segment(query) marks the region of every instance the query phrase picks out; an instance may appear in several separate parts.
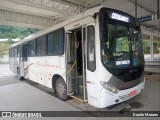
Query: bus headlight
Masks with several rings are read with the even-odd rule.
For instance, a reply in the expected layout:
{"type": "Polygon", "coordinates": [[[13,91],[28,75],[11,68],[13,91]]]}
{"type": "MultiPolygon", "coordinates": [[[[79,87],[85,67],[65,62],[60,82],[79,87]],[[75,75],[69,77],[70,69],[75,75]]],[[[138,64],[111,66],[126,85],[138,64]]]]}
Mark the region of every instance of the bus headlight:
{"type": "Polygon", "coordinates": [[[107,90],[113,93],[117,94],[119,91],[119,89],[109,83],[101,81],[100,82],[101,86],[107,90]]]}

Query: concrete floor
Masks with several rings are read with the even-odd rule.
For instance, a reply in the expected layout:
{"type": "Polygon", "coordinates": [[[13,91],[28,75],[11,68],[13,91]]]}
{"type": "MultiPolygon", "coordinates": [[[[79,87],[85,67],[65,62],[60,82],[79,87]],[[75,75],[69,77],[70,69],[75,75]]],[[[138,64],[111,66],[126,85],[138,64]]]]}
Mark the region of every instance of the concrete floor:
{"type": "MultiPolygon", "coordinates": [[[[50,95],[45,92],[43,92],[40,90],[34,87],[29,84],[26,83],[29,81],[19,81],[16,76],[9,72],[6,65],[0,65],[1,66],[0,75],[0,111],[13,111],[17,110],[22,111],[34,111],[38,110],[43,111],[78,111],[80,110],[62,101],[57,98],[50,95]]],[[[32,85],[37,84],[32,82],[32,85]]],[[[51,89],[50,92],[53,92],[51,89]]]]}
{"type": "MultiPolygon", "coordinates": [[[[71,99],[65,102],[62,101],[56,98],[54,94],[54,91],[50,89],[38,84],[31,81],[21,81],[17,80],[17,77],[9,71],[8,66],[7,64],[0,64],[0,111],[81,111],[79,110],[86,111],[124,111],[122,112],[131,111],[160,111],[160,74],[158,73],[151,73],[151,71],[146,73],[145,78],[146,76],[146,83],[145,90],[139,95],[127,101],[109,108],[105,108],[101,109],[95,108],[87,104],[84,104],[74,99],[71,99]]],[[[110,119],[108,118],[98,118],[88,117],[87,120],[90,119],[92,120],[97,119],[110,119]]],[[[112,117],[112,120],[114,120],[117,118],[112,117]]],[[[124,119],[122,120],[128,119],[127,117],[121,119],[124,119]]],[[[62,119],[70,119],[68,118],[59,118],[62,119]]],[[[137,118],[138,119],[142,120],[144,118],[137,118]]],[[[129,118],[131,120],[136,118],[134,118],[129,118]]],[[[158,120],[155,118],[151,118],[156,120],[158,120]]],[[[78,119],[83,119],[81,118],[75,118],[78,119]]],[[[34,119],[36,118],[31,118],[34,119]]],[[[46,118],[49,119],[51,118],[46,118]]]]}

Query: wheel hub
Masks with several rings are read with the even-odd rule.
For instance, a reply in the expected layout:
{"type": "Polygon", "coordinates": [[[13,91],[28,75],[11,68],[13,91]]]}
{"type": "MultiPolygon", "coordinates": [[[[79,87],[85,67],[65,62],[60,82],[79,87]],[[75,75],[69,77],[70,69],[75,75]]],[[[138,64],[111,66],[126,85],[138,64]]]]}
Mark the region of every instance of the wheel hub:
{"type": "Polygon", "coordinates": [[[65,94],[65,89],[64,85],[60,84],[58,86],[58,91],[61,97],[62,96],[65,94]]]}

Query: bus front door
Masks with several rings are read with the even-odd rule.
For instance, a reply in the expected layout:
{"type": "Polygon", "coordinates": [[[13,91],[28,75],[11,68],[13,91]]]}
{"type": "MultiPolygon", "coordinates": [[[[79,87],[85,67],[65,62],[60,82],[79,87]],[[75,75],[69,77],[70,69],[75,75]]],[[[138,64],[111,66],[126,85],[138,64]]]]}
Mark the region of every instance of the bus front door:
{"type": "Polygon", "coordinates": [[[23,47],[23,60],[22,58],[23,62],[24,74],[24,78],[28,78],[28,65],[27,61],[28,59],[28,51],[27,53],[28,49],[28,45],[26,44],[24,44],[23,47]]]}
{"type": "Polygon", "coordinates": [[[87,101],[86,88],[86,83],[85,63],[85,37],[86,31],[85,26],[83,26],[80,28],[75,30],[69,31],[68,30],[66,37],[67,35],[67,39],[66,56],[67,56],[66,59],[67,71],[66,69],[67,75],[67,94],[72,97],[74,98],[82,101],[85,102],[87,101]]]}

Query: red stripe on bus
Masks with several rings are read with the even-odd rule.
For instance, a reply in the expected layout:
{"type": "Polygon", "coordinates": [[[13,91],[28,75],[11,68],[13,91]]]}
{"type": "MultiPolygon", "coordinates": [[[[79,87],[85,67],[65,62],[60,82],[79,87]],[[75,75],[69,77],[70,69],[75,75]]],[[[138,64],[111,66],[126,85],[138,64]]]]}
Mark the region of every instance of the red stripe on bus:
{"type": "Polygon", "coordinates": [[[32,63],[28,65],[27,68],[24,68],[24,71],[28,70],[29,67],[35,63],[32,63]]]}
{"type": "Polygon", "coordinates": [[[92,83],[90,81],[86,81],[86,83],[92,83]]]}

